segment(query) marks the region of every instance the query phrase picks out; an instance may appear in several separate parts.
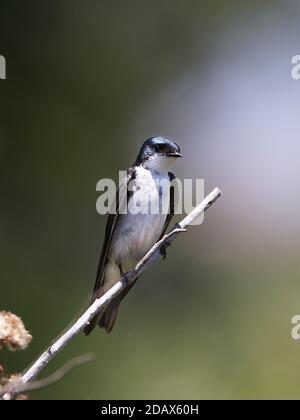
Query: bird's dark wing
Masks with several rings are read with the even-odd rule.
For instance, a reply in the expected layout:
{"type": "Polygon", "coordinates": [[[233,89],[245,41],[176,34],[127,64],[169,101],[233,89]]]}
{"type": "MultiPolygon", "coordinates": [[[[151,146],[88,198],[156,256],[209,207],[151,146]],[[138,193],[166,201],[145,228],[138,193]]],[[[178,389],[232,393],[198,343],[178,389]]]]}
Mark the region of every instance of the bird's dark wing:
{"type": "MultiPolygon", "coordinates": [[[[170,196],[169,211],[164,225],[160,239],[163,237],[174,215],[175,205],[175,195],[174,186],[170,185],[170,196]]],[[[175,178],[176,178],[174,174],[171,172],[168,173],[171,183],[175,178]]]]}
{"type": "Polygon", "coordinates": [[[115,227],[120,215],[119,212],[122,207],[126,202],[128,205],[128,200],[130,199],[131,193],[128,189],[128,185],[131,181],[135,179],[135,168],[133,167],[128,169],[126,177],[122,181],[120,185],[116,194],[115,201],[114,212],[109,214],[105,230],[105,236],[99,263],[97,273],[95,284],[92,297],[92,304],[97,297],[97,295],[102,286],[104,277],[104,269],[106,264],[111,242],[112,237],[115,227]]]}

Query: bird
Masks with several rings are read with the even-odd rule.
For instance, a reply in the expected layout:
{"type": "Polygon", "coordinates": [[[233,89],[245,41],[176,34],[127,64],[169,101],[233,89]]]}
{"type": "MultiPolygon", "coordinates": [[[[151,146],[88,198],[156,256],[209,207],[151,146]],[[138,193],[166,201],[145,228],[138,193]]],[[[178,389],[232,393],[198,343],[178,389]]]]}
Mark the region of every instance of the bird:
{"type": "MultiPolygon", "coordinates": [[[[165,234],[174,213],[174,190],[171,186],[171,182],[176,178],[170,169],[177,159],[182,157],[179,145],[172,140],[159,136],[149,138],[144,142],[132,167],[128,169],[116,195],[115,204],[115,211],[109,213],[105,231],[104,240],[96,277],[95,285],[92,295],[91,304],[105,293],[119,281],[126,272],[133,269],[136,265],[152,247],[165,234]],[[146,209],[148,211],[129,211],[135,207],[146,209]],[[120,210],[127,204],[127,213],[120,210]],[[168,211],[161,211],[166,202],[168,211]],[[160,188],[165,181],[168,188],[160,188]],[[160,211],[149,211],[154,208],[160,211]],[[133,183],[135,188],[130,187],[133,183]]],[[[97,325],[104,329],[107,333],[111,332],[115,324],[120,304],[137,279],[133,283],[127,286],[117,297],[112,300],[104,310],[100,310],[87,325],[83,331],[88,336],[97,325]]],[[[161,251],[165,259],[165,249],[161,248],[161,251]]]]}

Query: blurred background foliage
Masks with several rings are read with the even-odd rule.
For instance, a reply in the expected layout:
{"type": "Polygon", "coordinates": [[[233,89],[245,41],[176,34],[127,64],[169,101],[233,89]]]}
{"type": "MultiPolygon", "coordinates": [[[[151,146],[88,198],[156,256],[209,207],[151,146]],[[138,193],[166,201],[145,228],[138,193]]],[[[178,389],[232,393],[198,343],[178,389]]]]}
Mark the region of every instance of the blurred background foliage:
{"type": "Polygon", "coordinates": [[[182,178],[205,178],[207,192],[217,184],[225,195],[209,212],[202,226],[194,228],[174,245],[165,262],[161,262],[146,273],[123,303],[116,327],[110,336],[98,330],[89,337],[79,336],[43,373],[51,372],[73,356],[92,351],[96,353],[96,362],[79,368],[52,387],[31,393],[32,398],[106,399],[197,398],[300,398],[300,344],[291,340],[291,317],[300,313],[299,261],[300,229],[299,211],[300,207],[299,184],[300,83],[291,79],[291,57],[300,52],[299,1],[203,1],[189,0],[73,1],[0,1],[0,53],[7,59],[7,80],[0,82],[0,233],[1,265],[0,309],[13,311],[22,317],[35,339],[26,352],[11,354],[1,352],[1,361],[12,371],[21,371],[86,305],[94,280],[106,219],[96,214],[96,181],[104,176],[117,179],[118,171],[131,165],[143,140],[154,133],[172,137],[180,144],[184,157],[174,170],[182,178]]]}

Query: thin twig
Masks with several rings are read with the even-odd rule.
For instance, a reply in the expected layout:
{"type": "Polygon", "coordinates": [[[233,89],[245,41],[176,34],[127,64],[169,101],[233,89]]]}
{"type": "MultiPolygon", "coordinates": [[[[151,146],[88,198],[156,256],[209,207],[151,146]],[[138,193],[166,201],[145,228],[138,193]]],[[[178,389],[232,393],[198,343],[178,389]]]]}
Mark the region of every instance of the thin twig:
{"type": "Polygon", "coordinates": [[[27,392],[33,390],[44,388],[53,384],[59,381],[64,377],[72,370],[77,367],[92,361],[95,359],[95,355],[90,353],[88,354],[82,355],[74,358],[65,363],[62,367],[50,375],[42,379],[31,382],[25,383],[24,382],[21,377],[17,377],[10,383],[0,388],[0,396],[2,393],[4,399],[6,399],[4,394],[19,393],[27,392]]]}
{"type": "MultiPolygon", "coordinates": [[[[161,246],[169,246],[176,238],[179,234],[183,232],[221,196],[221,191],[216,187],[200,204],[196,207],[178,224],[174,228],[170,233],[166,235],[152,247],[150,251],[145,255],[132,271],[125,273],[121,280],[117,283],[101,297],[95,301],[73,325],[51,345],[41,355],[23,375],[21,378],[24,384],[35,380],[37,376],[60,351],[77,335],[84,329],[98,312],[106,307],[124,288],[130,284],[143,272],[163,256],[160,251],[161,246]]],[[[8,395],[4,395],[3,398],[10,399],[8,395]]],[[[12,389],[11,393],[15,392],[12,389]]]]}

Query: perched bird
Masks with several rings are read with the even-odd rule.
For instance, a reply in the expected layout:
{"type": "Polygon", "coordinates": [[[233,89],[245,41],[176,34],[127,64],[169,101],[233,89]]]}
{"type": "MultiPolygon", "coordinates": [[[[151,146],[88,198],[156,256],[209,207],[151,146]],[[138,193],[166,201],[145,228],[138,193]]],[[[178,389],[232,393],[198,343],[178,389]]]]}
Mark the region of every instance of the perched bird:
{"type": "MultiPolygon", "coordinates": [[[[112,286],[118,282],[123,274],[132,269],[151,248],[163,235],[171,220],[174,207],[174,194],[170,194],[170,181],[175,178],[169,170],[177,158],[182,157],[179,146],[171,140],[161,137],[151,137],[144,142],[133,166],[127,170],[127,175],[120,185],[116,200],[116,210],[114,214],[110,213],[106,226],[104,242],[99,264],[91,303],[108,291],[112,286]],[[130,208],[138,205],[147,211],[131,212],[130,208]],[[125,215],[119,209],[124,206],[125,196],[128,211],[125,215]],[[166,199],[168,207],[168,211],[162,211],[166,199]],[[165,180],[168,188],[160,188],[165,180]],[[151,211],[154,207],[160,211],[151,211]],[[138,188],[130,187],[132,183],[138,188]]],[[[100,311],[83,330],[87,336],[97,324],[108,332],[112,330],[116,319],[120,303],[132,286],[132,284],[125,288],[107,307],[104,311],[100,311]]]]}

